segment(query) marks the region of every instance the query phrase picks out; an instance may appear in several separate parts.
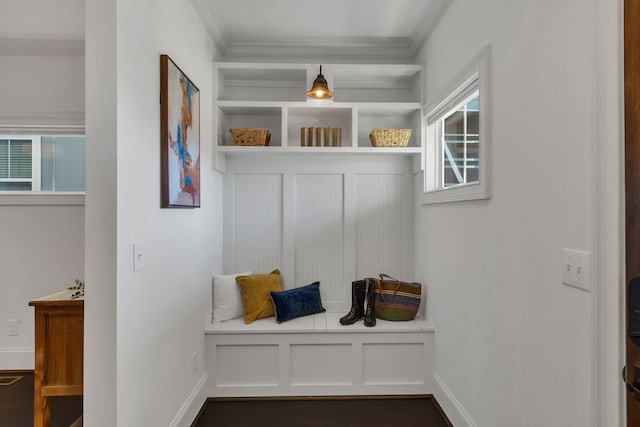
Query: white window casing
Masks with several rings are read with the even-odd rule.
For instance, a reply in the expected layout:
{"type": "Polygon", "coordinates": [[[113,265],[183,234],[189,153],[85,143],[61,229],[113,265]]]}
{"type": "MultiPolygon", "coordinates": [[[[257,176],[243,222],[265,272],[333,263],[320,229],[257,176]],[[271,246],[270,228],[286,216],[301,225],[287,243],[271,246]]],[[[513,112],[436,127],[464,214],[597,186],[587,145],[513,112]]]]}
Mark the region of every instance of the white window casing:
{"type": "Polygon", "coordinates": [[[485,46],[480,52],[451,85],[447,91],[426,109],[425,124],[424,186],[424,191],[421,197],[421,203],[426,204],[485,199],[490,198],[489,167],[490,139],[489,124],[490,111],[489,64],[489,46],[485,46]],[[458,106],[469,100],[475,92],[479,92],[479,139],[478,162],[479,168],[478,181],[449,186],[445,187],[443,181],[443,153],[441,124],[444,118],[458,106]]]}
{"type": "Polygon", "coordinates": [[[42,140],[41,135],[62,135],[79,136],[84,135],[84,128],[67,126],[53,129],[46,127],[41,128],[46,132],[39,135],[27,134],[24,129],[10,129],[5,126],[0,125],[0,140],[31,140],[31,178],[0,177],[0,181],[25,182],[31,182],[31,190],[12,190],[0,191],[0,206],[41,205],[84,205],[85,191],[45,191],[41,188],[42,178],[42,140]]]}

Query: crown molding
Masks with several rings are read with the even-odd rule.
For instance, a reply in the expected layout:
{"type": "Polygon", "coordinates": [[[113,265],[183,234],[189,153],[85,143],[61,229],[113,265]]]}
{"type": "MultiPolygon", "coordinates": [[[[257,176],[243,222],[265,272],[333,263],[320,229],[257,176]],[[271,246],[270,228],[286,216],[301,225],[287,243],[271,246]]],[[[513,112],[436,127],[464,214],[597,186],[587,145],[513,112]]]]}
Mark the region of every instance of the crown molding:
{"type": "Polygon", "coordinates": [[[219,18],[219,13],[212,1],[204,0],[190,0],[199,18],[209,33],[212,39],[218,55],[213,56],[224,56],[230,44],[230,39],[226,29],[219,18]]]}
{"type": "Polygon", "coordinates": [[[454,0],[444,0],[444,5],[441,9],[439,15],[430,16],[426,10],[425,11],[420,21],[424,23],[424,25],[418,25],[411,36],[411,41],[409,46],[410,50],[414,57],[418,55],[425,45],[430,35],[447,12],[454,0]]]}
{"type": "Polygon", "coordinates": [[[14,39],[0,38],[0,56],[38,56],[61,57],[84,57],[85,44],[84,40],[52,40],[30,39],[14,39]]]}
{"type": "Polygon", "coordinates": [[[423,48],[430,33],[445,14],[454,0],[430,0],[441,4],[437,14],[428,13],[434,8],[426,7],[421,13],[420,23],[409,37],[302,37],[298,37],[293,41],[262,37],[259,42],[244,40],[232,40],[214,1],[208,0],[191,0],[191,3],[199,18],[209,33],[215,46],[214,58],[233,61],[276,60],[283,62],[326,62],[330,61],[356,63],[368,62],[387,63],[402,63],[413,62],[423,48]]]}
{"type": "Polygon", "coordinates": [[[394,43],[388,44],[375,44],[371,43],[361,44],[353,43],[321,45],[274,43],[262,43],[258,44],[246,43],[230,43],[224,54],[224,61],[261,61],[331,63],[412,63],[414,56],[407,43],[403,44],[394,43]]]}

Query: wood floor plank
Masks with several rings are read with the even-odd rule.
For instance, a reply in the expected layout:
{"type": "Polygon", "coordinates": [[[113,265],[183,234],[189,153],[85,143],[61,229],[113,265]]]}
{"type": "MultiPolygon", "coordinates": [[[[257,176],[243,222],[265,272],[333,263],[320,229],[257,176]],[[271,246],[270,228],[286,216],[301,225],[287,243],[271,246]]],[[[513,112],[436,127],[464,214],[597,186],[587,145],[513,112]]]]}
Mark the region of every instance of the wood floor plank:
{"type": "MultiPolygon", "coordinates": [[[[0,426],[5,427],[33,427],[33,422],[34,378],[33,371],[0,371],[0,376],[21,376],[20,380],[8,386],[0,386],[0,426]]],[[[51,398],[51,422],[50,427],[67,427],[82,414],[82,396],[72,396],[70,397],[57,397],[51,398]]]]}
{"type": "MultiPolygon", "coordinates": [[[[254,426],[349,427],[377,427],[404,426],[451,427],[450,423],[440,414],[438,405],[432,397],[428,396],[402,397],[379,398],[375,397],[323,398],[310,398],[288,399],[279,398],[259,399],[211,399],[206,402],[192,427],[250,427],[254,426]]],[[[33,371],[12,372],[0,371],[2,375],[19,375],[24,377],[9,386],[0,386],[0,427],[31,427],[33,423],[33,371]]],[[[78,396],[52,398],[51,427],[67,427],[82,414],[82,397],[78,396]]]]}
{"type": "Polygon", "coordinates": [[[206,403],[196,423],[191,427],[220,427],[281,426],[326,427],[330,426],[353,427],[365,426],[370,427],[406,426],[447,427],[452,426],[441,414],[438,406],[430,396],[419,398],[390,398],[386,399],[366,398],[333,399],[267,400],[260,399],[220,400],[211,399],[206,403]]]}

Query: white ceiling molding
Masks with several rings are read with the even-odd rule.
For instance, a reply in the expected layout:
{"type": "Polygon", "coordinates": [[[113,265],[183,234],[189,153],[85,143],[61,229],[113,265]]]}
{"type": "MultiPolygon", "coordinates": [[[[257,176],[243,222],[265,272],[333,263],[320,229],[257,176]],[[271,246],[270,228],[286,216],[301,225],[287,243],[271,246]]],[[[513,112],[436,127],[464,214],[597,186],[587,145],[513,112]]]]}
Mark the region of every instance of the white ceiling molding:
{"type": "Polygon", "coordinates": [[[47,40],[25,39],[12,39],[0,38],[0,56],[38,56],[69,57],[84,57],[84,52],[85,44],[84,40],[47,40]]]}
{"type": "Polygon", "coordinates": [[[0,132],[23,132],[27,130],[31,131],[36,130],[57,133],[67,133],[73,130],[84,131],[85,121],[85,111],[59,111],[55,112],[45,111],[11,111],[11,113],[4,112],[0,112],[0,132]]]}
{"type": "Polygon", "coordinates": [[[411,40],[410,49],[414,56],[417,56],[423,48],[426,43],[429,36],[438,23],[446,13],[449,8],[453,3],[453,0],[443,0],[443,5],[440,10],[440,13],[436,14],[429,14],[427,10],[425,10],[422,20],[424,25],[417,26],[412,34],[411,40]]]}
{"type": "Polygon", "coordinates": [[[376,45],[372,44],[360,45],[304,45],[231,43],[224,54],[224,61],[240,61],[244,60],[257,61],[330,63],[411,63],[414,59],[414,55],[410,50],[408,45],[388,45],[382,44],[376,45]]]}
{"type": "Polygon", "coordinates": [[[423,47],[430,32],[454,0],[349,0],[327,0],[323,6],[333,17],[321,20],[315,19],[317,4],[298,0],[274,0],[268,3],[261,0],[190,0],[214,40],[218,56],[225,60],[260,60],[286,62],[372,62],[385,63],[412,62],[423,47]]]}
{"type": "Polygon", "coordinates": [[[216,9],[214,2],[207,0],[190,0],[195,10],[208,31],[212,39],[218,54],[224,56],[230,44],[230,40],[226,29],[220,20],[218,11],[216,9]]]}

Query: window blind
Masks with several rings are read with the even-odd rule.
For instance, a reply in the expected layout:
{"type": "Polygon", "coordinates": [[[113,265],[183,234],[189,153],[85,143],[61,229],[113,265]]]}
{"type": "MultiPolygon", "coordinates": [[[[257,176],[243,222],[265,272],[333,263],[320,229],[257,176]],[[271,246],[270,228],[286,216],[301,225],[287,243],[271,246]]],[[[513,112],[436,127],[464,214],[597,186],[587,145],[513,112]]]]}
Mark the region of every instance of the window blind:
{"type": "Polygon", "coordinates": [[[32,177],[32,167],[33,149],[31,140],[10,140],[4,139],[0,141],[0,179],[23,179],[30,180],[32,177]]]}
{"type": "Polygon", "coordinates": [[[32,179],[32,144],[31,140],[9,140],[9,177],[17,179],[23,178],[24,179],[32,179]]]}

